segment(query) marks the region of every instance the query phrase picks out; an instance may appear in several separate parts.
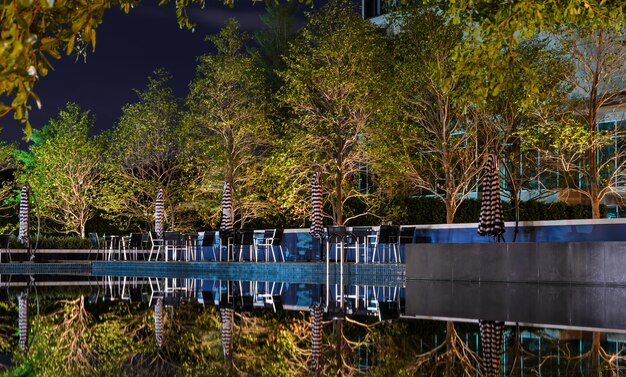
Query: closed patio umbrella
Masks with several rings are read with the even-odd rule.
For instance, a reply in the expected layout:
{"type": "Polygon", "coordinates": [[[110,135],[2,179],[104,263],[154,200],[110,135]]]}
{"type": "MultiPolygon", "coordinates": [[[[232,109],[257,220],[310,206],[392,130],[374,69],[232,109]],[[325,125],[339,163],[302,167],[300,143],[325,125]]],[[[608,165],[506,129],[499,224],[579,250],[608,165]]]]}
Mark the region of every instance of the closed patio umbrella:
{"type": "Polygon", "coordinates": [[[482,184],[482,199],[478,232],[482,236],[492,236],[498,241],[503,241],[503,233],[505,232],[500,194],[500,178],[497,159],[495,155],[490,154],[485,169],[485,173],[482,184]]]}
{"type": "Polygon", "coordinates": [[[155,232],[158,236],[158,238],[162,239],[164,230],[164,203],[163,190],[160,188],[158,188],[155,204],[155,232]]]}
{"type": "MultiPolygon", "coordinates": [[[[313,239],[322,239],[324,232],[323,226],[322,211],[322,202],[321,179],[321,174],[319,171],[315,171],[312,178],[311,185],[311,198],[312,202],[311,223],[310,230],[309,232],[313,239]]],[[[321,241],[320,243],[320,259],[321,257],[321,241]]]]}
{"type": "MultiPolygon", "coordinates": [[[[220,242],[223,242],[224,240],[228,241],[231,236],[233,232],[233,213],[232,194],[232,190],[230,184],[226,181],[223,188],[223,193],[221,207],[222,205],[222,214],[220,226],[220,242]]],[[[227,242],[227,259],[231,258],[230,257],[230,244],[227,242]]],[[[220,248],[220,256],[221,254],[221,246],[220,248]]]]}
{"type": "Polygon", "coordinates": [[[232,194],[232,190],[229,182],[225,182],[224,184],[222,202],[222,214],[220,228],[220,233],[226,234],[230,234],[233,230],[233,215],[232,194]]]}
{"type": "Polygon", "coordinates": [[[321,177],[321,173],[319,171],[315,171],[312,180],[311,190],[312,192],[312,203],[311,224],[309,232],[313,238],[320,238],[323,236],[322,207],[321,177]]]}
{"type": "Polygon", "coordinates": [[[30,211],[29,200],[29,187],[27,183],[22,186],[20,203],[19,212],[19,224],[18,241],[22,243],[24,246],[29,247],[29,215],[30,211]]]}
{"type": "Polygon", "coordinates": [[[312,333],[312,338],[311,345],[312,349],[311,358],[309,364],[311,371],[317,371],[320,369],[320,365],[322,350],[322,327],[323,311],[323,307],[321,303],[314,303],[310,308],[311,321],[312,333]]]}

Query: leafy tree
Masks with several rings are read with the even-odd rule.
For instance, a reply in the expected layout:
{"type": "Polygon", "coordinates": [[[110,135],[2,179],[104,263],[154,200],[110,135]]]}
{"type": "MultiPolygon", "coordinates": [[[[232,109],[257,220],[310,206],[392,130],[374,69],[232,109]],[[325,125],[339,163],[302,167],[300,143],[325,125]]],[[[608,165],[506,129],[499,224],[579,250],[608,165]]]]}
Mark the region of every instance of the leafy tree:
{"type": "Polygon", "coordinates": [[[167,85],[170,77],[165,71],[157,70],[149,80],[147,87],[141,91],[136,91],[138,101],[124,106],[121,118],[112,131],[110,148],[107,152],[107,169],[110,174],[104,185],[106,189],[99,204],[107,213],[108,217],[122,221],[137,221],[150,224],[154,224],[154,206],[158,188],[162,188],[166,197],[166,205],[167,219],[173,222],[172,217],[179,202],[181,185],[185,178],[182,174],[182,166],[177,158],[179,150],[179,106],[172,89],[167,85]]]}
{"type": "Polygon", "coordinates": [[[13,192],[15,186],[15,182],[12,173],[18,166],[15,157],[16,144],[12,143],[0,142],[0,210],[12,207],[14,203],[10,200],[14,197],[13,192]]]}
{"type": "Polygon", "coordinates": [[[217,53],[200,56],[197,75],[190,85],[190,92],[186,101],[188,109],[185,122],[187,140],[184,159],[200,169],[194,200],[199,204],[204,201],[204,217],[215,224],[219,211],[219,199],[224,181],[228,181],[233,189],[233,204],[242,224],[259,215],[267,206],[264,200],[258,196],[257,184],[261,178],[260,169],[262,160],[269,146],[269,125],[268,115],[271,109],[268,99],[267,88],[261,69],[257,66],[253,57],[246,53],[244,45],[249,36],[239,31],[237,21],[230,19],[219,34],[208,38],[215,46],[217,53]]]}
{"type": "Polygon", "coordinates": [[[464,75],[460,69],[453,53],[463,42],[464,28],[451,24],[438,10],[428,7],[418,7],[399,14],[395,22],[400,23],[399,32],[396,38],[395,94],[399,100],[394,109],[398,115],[391,123],[381,124],[377,132],[378,148],[377,166],[381,173],[383,186],[393,193],[403,189],[407,195],[416,195],[424,191],[442,200],[446,208],[446,223],[452,223],[457,209],[470,192],[476,188],[477,179],[490,145],[494,137],[490,121],[468,95],[470,78],[464,75]]]}
{"type": "Polygon", "coordinates": [[[277,3],[269,4],[266,9],[266,14],[260,17],[265,26],[264,29],[254,34],[254,39],[259,47],[259,61],[264,69],[273,89],[277,90],[281,84],[280,78],[278,77],[277,72],[286,68],[282,57],[288,53],[288,43],[292,38],[294,34],[293,25],[295,20],[294,7],[294,0],[289,0],[285,4],[277,3]]]}
{"type": "MultiPolygon", "coordinates": [[[[625,5],[621,2],[564,0],[552,1],[523,0],[512,2],[495,2],[488,0],[456,0],[448,2],[430,2],[442,6],[454,23],[465,25],[469,27],[466,34],[470,38],[473,48],[456,50],[456,54],[463,57],[464,71],[484,79],[487,85],[478,86],[475,92],[485,98],[489,95],[496,95],[509,78],[500,74],[502,67],[509,65],[517,59],[518,43],[543,33],[552,33],[557,27],[612,27],[617,23],[623,22],[625,5]],[[504,50],[508,54],[500,54],[504,50]]],[[[541,85],[540,76],[528,77],[527,85],[541,85]]]]}
{"type": "Polygon", "coordinates": [[[561,108],[543,117],[541,126],[533,132],[527,132],[524,136],[532,147],[539,151],[539,156],[544,163],[544,169],[559,180],[559,184],[552,189],[564,189],[564,196],[574,194],[589,201],[591,205],[593,218],[601,217],[600,204],[605,197],[612,197],[620,201],[619,187],[623,185],[625,178],[623,168],[626,158],[626,146],[623,141],[626,136],[626,131],[623,126],[614,123],[614,105],[619,98],[626,78],[626,52],[623,29],[619,28],[578,29],[567,29],[557,36],[557,47],[574,70],[571,74],[559,76],[565,86],[571,89],[569,101],[561,103],[561,108]]]}
{"type": "MultiPolygon", "coordinates": [[[[500,157],[506,169],[503,179],[507,182],[503,188],[508,195],[514,207],[518,210],[521,199],[520,193],[523,188],[527,189],[534,199],[546,194],[545,190],[538,190],[536,183],[544,181],[546,177],[537,163],[537,150],[522,135],[537,133],[537,128],[541,125],[544,114],[555,114],[560,112],[564,103],[568,102],[567,95],[570,89],[568,85],[564,85],[560,78],[572,73],[571,66],[550,48],[550,39],[545,37],[533,37],[518,44],[513,58],[503,58],[509,64],[502,64],[500,73],[505,79],[497,96],[488,96],[485,106],[488,118],[494,124],[498,137],[497,146],[494,150],[500,157]]],[[[508,50],[502,50],[501,55],[509,54],[508,50]]]]}
{"type": "Polygon", "coordinates": [[[318,12],[310,15],[308,22],[298,39],[291,44],[289,54],[285,59],[287,68],[279,74],[285,82],[278,99],[291,109],[294,117],[289,135],[288,154],[284,154],[280,160],[283,167],[283,176],[291,191],[286,201],[292,206],[305,207],[310,200],[310,177],[316,168],[322,173],[324,199],[331,205],[333,223],[342,225],[351,219],[344,216],[344,208],[350,199],[364,197],[357,184],[359,178],[364,175],[367,159],[366,140],[369,129],[375,121],[377,101],[381,98],[382,79],[385,66],[383,62],[385,44],[380,30],[368,21],[363,20],[351,4],[340,1],[333,1],[325,6],[318,12]]]}
{"type": "Polygon", "coordinates": [[[27,181],[36,196],[37,204],[42,217],[52,221],[57,231],[64,233],[73,233],[84,238],[86,222],[95,215],[95,203],[99,195],[99,183],[102,177],[101,173],[104,142],[97,137],[91,138],[89,134],[94,122],[88,111],[82,111],[78,105],[71,103],[61,110],[57,118],[51,119],[35,137],[27,152],[19,154],[22,164],[17,178],[18,182],[27,181]]]}

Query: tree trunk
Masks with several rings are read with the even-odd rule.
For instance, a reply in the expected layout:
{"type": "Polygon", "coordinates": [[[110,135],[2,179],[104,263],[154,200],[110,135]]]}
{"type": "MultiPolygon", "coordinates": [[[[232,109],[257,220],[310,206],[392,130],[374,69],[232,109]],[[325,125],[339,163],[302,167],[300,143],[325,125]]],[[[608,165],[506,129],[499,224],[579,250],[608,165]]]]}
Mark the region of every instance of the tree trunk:
{"type": "Polygon", "coordinates": [[[455,211],[454,208],[452,201],[450,198],[446,198],[445,206],[446,210],[446,224],[452,224],[454,220],[455,211]]]}
{"type": "Polygon", "coordinates": [[[603,43],[603,34],[599,31],[598,36],[596,63],[597,65],[593,73],[593,78],[589,98],[587,120],[589,130],[590,144],[589,155],[588,155],[590,167],[589,176],[590,192],[590,196],[592,207],[592,218],[596,219],[600,218],[599,207],[600,200],[598,182],[597,151],[596,137],[597,131],[597,112],[600,105],[600,99],[598,99],[598,89],[600,85],[600,63],[602,59],[603,43]]]}
{"type": "Polygon", "coordinates": [[[591,199],[592,211],[592,219],[597,219],[601,218],[600,206],[600,202],[599,197],[595,197],[591,199]]]}
{"type": "Polygon", "coordinates": [[[452,376],[452,370],[454,362],[453,348],[452,344],[453,338],[452,340],[452,335],[454,331],[454,322],[450,321],[446,321],[446,358],[445,363],[446,367],[446,371],[445,376],[452,376]]]}
{"type": "Polygon", "coordinates": [[[591,350],[592,366],[592,376],[599,376],[599,359],[600,343],[600,339],[601,333],[594,330],[593,335],[593,341],[591,350]]]}

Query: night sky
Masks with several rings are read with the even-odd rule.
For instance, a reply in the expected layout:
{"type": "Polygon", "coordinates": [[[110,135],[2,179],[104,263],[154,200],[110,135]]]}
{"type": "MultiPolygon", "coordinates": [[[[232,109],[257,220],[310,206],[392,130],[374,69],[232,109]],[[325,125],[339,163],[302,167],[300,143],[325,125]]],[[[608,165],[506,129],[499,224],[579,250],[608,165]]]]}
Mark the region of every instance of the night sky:
{"type": "MultiPolygon", "coordinates": [[[[55,69],[35,85],[35,92],[40,96],[43,106],[41,111],[32,106],[30,117],[33,128],[39,129],[69,101],[76,102],[85,110],[90,110],[95,117],[95,131],[111,128],[120,116],[123,105],[136,101],[137,97],[133,90],[145,88],[148,76],[157,68],[165,68],[173,77],[170,83],[178,97],[185,97],[189,82],[195,77],[196,57],[211,51],[211,43],[204,41],[205,36],[217,33],[229,18],[234,17],[239,21],[241,30],[250,33],[260,30],[263,26],[259,16],[265,13],[265,2],[238,1],[233,8],[224,5],[218,0],[208,0],[205,9],[193,8],[188,11],[189,18],[196,23],[195,31],[179,28],[173,5],[159,6],[154,2],[144,2],[127,14],[114,7],[105,13],[104,20],[97,30],[97,45],[94,53],[90,50],[85,63],[81,57],[77,62],[74,56],[64,56],[61,60],[51,61],[55,69]]],[[[12,119],[12,113],[0,119],[1,132],[0,139],[8,141],[20,140],[23,135],[23,126],[12,119]]],[[[297,25],[301,27],[304,23],[303,11],[312,9],[300,4],[297,25]]]]}

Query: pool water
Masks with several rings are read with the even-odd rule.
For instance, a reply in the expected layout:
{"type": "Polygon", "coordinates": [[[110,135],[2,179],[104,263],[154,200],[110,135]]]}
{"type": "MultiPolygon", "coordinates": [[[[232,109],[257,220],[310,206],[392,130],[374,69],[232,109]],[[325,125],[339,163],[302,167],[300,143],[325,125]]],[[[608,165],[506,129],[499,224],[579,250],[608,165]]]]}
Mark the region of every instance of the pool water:
{"type": "MultiPolygon", "coordinates": [[[[489,308],[506,302],[507,298],[485,299],[486,292],[494,292],[493,286],[484,292],[480,288],[451,283],[423,282],[417,285],[396,278],[392,267],[387,272],[368,278],[354,274],[341,278],[315,275],[307,281],[281,280],[268,273],[262,280],[211,278],[210,274],[186,277],[179,271],[170,278],[165,270],[155,275],[84,273],[47,274],[2,274],[0,281],[0,361],[5,371],[12,375],[85,375],[208,376],[231,375],[268,376],[334,375],[408,376],[484,375],[489,365],[495,365],[499,375],[526,376],[564,376],[617,375],[626,368],[626,327],[614,322],[587,327],[584,322],[572,322],[571,314],[555,315],[560,310],[549,306],[528,309],[527,313],[549,312],[543,316],[488,318],[481,315],[495,312],[489,308]],[[485,354],[494,338],[481,337],[480,320],[504,320],[499,346],[492,357],[485,354]],[[542,324],[525,321],[532,318],[546,319],[542,324]],[[460,299],[469,292],[476,296],[460,299]]],[[[613,307],[612,318],[623,312],[622,306],[613,307]]],[[[235,275],[247,264],[237,264],[235,275]]]]}

